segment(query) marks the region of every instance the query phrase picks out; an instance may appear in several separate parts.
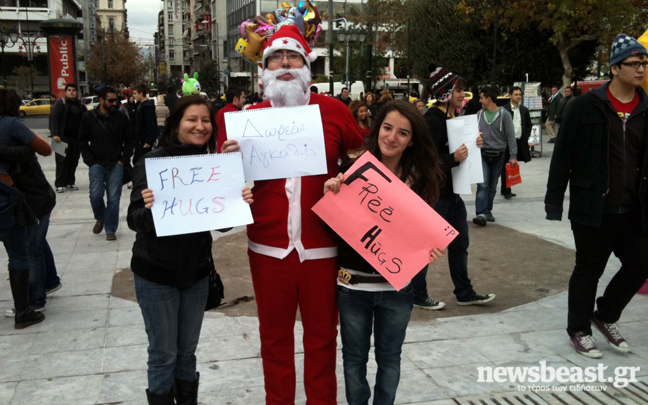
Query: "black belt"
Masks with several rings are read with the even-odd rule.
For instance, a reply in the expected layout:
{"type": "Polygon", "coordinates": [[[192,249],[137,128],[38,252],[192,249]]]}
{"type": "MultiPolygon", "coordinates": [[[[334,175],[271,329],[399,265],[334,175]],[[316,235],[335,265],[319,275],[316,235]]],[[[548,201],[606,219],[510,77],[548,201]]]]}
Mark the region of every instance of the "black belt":
{"type": "Polygon", "coordinates": [[[353,274],[349,273],[347,269],[341,267],[338,273],[338,280],[342,283],[348,285],[354,285],[360,283],[387,283],[387,280],[383,277],[379,275],[377,276],[366,276],[353,274]]]}

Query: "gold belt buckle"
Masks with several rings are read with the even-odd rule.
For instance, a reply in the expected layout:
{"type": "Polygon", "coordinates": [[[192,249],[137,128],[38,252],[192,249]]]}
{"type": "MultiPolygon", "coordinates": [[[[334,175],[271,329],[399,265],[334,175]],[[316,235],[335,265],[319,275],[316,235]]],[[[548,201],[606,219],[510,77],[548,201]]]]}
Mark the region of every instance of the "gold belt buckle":
{"type": "Polygon", "coordinates": [[[347,269],[342,268],[338,271],[338,280],[344,284],[349,286],[352,275],[346,270],[347,269]]]}

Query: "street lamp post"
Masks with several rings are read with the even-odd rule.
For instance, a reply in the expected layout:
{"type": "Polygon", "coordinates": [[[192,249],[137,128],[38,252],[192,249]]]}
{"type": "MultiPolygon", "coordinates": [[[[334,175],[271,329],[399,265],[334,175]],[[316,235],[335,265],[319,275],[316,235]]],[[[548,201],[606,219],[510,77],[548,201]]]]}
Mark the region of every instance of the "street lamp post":
{"type": "Polygon", "coordinates": [[[32,39],[28,32],[28,39],[26,40],[22,37],[16,33],[16,38],[22,40],[22,45],[19,45],[18,50],[19,55],[23,56],[23,46],[27,53],[27,58],[29,62],[30,66],[31,93],[31,96],[34,97],[34,66],[33,61],[34,57],[34,53],[40,54],[40,46],[35,42],[39,39],[43,37],[40,35],[32,39]]]}
{"type": "Polygon", "coordinates": [[[0,42],[1,54],[3,78],[3,86],[6,90],[6,72],[7,66],[5,58],[5,52],[4,54],[5,46],[9,48],[13,47],[17,40],[17,32],[13,29],[9,31],[8,37],[0,26],[0,42]],[[10,43],[10,45],[7,44],[10,43]]]}
{"type": "Polygon", "coordinates": [[[366,38],[366,34],[364,31],[356,29],[357,28],[348,29],[348,24],[347,20],[343,18],[339,18],[334,21],[343,21],[346,27],[342,30],[338,30],[338,40],[341,42],[346,42],[346,63],[345,65],[346,87],[350,87],[350,44],[356,42],[363,43],[366,38]]]}

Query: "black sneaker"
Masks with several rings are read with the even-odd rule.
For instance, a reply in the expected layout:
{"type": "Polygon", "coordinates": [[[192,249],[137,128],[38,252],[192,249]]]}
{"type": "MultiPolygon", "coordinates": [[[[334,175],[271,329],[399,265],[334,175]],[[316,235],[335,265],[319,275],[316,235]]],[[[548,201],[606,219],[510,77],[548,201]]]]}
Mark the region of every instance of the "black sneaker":
{"type": "Polygon", "coordinates": [[[495,219],[493,215],[491,214],[493,213],[487,212],[486,215],[487,222],[495,222],[495,219]]]}
{"type": "Polygon", "coordinates": [[[482,227],[487,225],[487,219],[486,215],[482,214],[478,214],[472,221],[474,221],[472,222],[482,227]]]}
{"type": "Polygon", "coordinates": [[[471,305],[480,305],[485,304],[495,299],[497,295],[493,294],[482,295],[480,294],[476,294],[475,296],[468,300],[464,301],[457,300],[457,304],[460,305],[464,306],[471,305]]]}
{"type": "Polygon", "coordinates": [[[54,286],[49,288],[45,288],[45,294],[48,295],[54,292],[59,290],[62,286],[62,283],[59,282],[58,284],[54,286]]]}
{"type": "Polygon", "coordinates": [[[423,300],[418,300],[414,302],[414,307],[416,307],[428,310],[439,310],[444,308],[446,304],[443,302],[438,302],[428,297],[427,297],[423,300]]]}

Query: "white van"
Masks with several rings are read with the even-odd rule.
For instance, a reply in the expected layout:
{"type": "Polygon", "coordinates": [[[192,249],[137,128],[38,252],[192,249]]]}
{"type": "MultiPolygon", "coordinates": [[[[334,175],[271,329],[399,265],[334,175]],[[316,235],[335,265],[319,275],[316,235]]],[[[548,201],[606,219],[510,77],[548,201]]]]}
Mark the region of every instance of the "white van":
{"type": "MultiPolygon", "coordinates": [[[[365,95],[364,83],[361,81],[356,81],[350,85],[350,96],[352,100],[360,100],[360,94],[365,95]]],[[[328,92],[330,88],[329,82],[324,82],[320,83],[313,83],[312,86],[316,86],[319,93],[328,92]]],[[[342,89],[345,85],[340,82],[334,82],[334,87],[333,96],[337,97],[341,93],[342,89]]]]}

